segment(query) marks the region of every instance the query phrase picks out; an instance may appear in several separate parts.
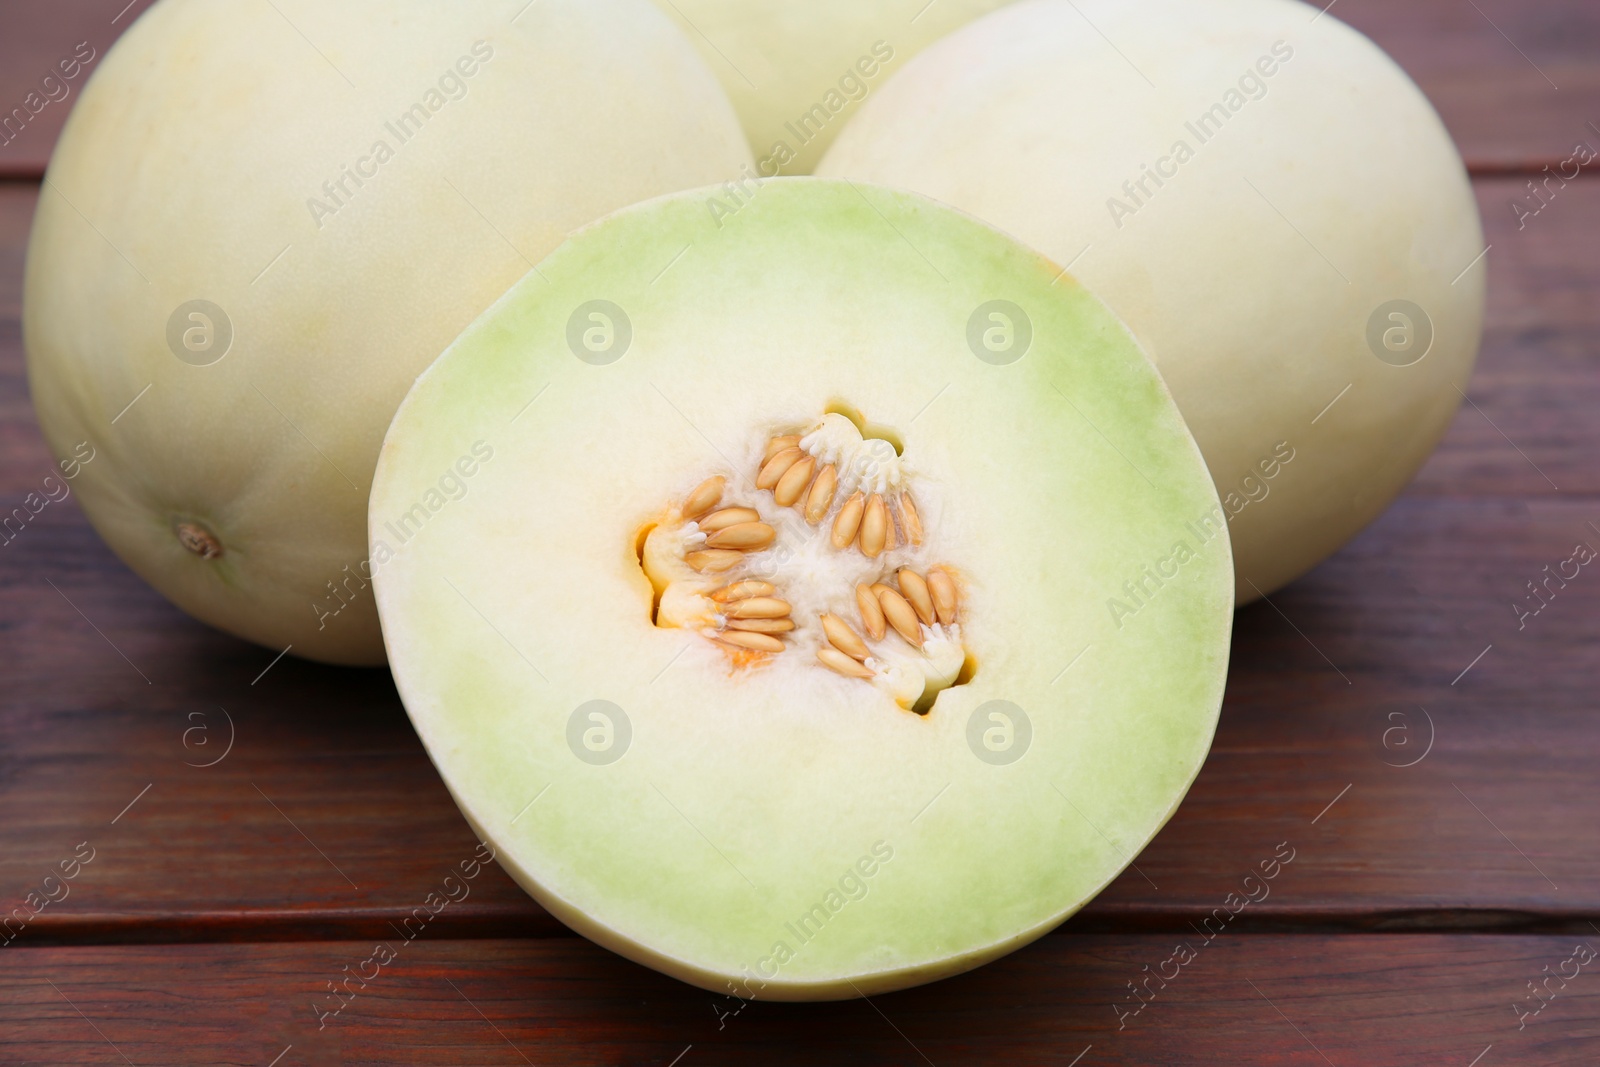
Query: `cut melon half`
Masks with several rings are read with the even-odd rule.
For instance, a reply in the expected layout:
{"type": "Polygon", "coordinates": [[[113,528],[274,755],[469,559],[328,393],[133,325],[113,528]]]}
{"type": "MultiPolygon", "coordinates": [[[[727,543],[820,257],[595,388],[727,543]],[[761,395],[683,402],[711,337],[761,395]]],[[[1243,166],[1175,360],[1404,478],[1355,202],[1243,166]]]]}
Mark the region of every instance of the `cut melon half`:
{"type": "Polygon", "coordinates": [[[614,214],[571,238],[488,311],[418,380],[392,424],[380,458],[369,518],[378,604],[395,680],[416,728],[463,811],[515,878],[554,915],[601,945],[688,982],[749,999],[826,999],[878,993],[964,971],[1031,941],[1081,907],[1128,863],[1173,812],[1207,754],[1223,691],[1234,594],[1225,520],[1201,458],[1162,383],[1118,319],[1058,267],[971,218],[913,195],[850,183],[798,178],[769,181],[731,218],[714,210],[715,190],[655,200],[614,214]]]}

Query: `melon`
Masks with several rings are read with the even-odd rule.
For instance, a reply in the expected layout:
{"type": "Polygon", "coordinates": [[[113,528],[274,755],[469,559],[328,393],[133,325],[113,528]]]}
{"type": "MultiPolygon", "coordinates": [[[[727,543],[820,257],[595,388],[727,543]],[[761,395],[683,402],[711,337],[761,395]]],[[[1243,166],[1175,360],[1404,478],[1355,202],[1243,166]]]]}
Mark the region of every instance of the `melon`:
{"type": "Polygon", "coordinates": [[[41,191],[27,262],[24,325],[32,393],[47,441],[59,456],[91,441],[98,458],[74,484],[88,518],[126,563],[187,613],[244,638],[322,661],[371,665],[384,656],[365,553],[366,499],[385,427],[412,380],[468,323],[574,229],[627,203],[737,175],[750,158],[728,100],[689,43],[647,0],[475,0],[446,4],[409,0],[237,4],[216,0],[161,0],[110,51],[71,115],[41,191]]]}
{"type": "Polygon", "coordinates": [[[1155,371],[1116,316],[1058,266],[970,217],[910,194],[810,177],[767,180],[732,214],[721,189],[669,196],[624,210],[576,234],[490,308],[415,383],[390,427],[377,468],[369,522],[377,599],[395,681],[414,725],[463,812],[513,876],[550,912],[600,945],[707,989],[749,999],[823,999],[878,993],[973,968],[1049,931],[1111,881],[1172,814],[1208,752],[1223,690],[1234,597],[1226,521],[1199,452],[1155,371]]]}
{"type": "Polygon", "coordinates": [[[1127,323],[1160,369],[1206,458],[1230,520],[1240,603],[1267,594],[1308,570],[1376,517],[1420,467],[1457,410],[1476,356],[1482,327],[1486,251],[1473,195],[1462,162],[1432,107],[1404,73],[1372,43],[1328,13],[1288,0],[1027,0],[973,22],[924,51],[864,103],[820,166],[819,173],[908,188],[972,212],[1070,267],[1127,323]]]}
{"type": "Polygon", "coordinates": [[[757,162],[756,177],[810,173],[857,105],[875,91],[912,56],[933,41],[1010,0],[661,0],[658,5],[676,20],[727,89],[746,131],[757,162]]]}

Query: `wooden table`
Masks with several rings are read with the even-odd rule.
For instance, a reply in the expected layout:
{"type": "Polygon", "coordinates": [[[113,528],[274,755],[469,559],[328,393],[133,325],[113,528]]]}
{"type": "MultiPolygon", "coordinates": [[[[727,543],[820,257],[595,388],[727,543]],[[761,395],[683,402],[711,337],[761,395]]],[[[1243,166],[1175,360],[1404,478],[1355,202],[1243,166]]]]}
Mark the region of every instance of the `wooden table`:
{"type": "MultiPolygon", "coordinates": [[[[1600,961],[1589,965],[1545,1003],[1529,987],[1600,944],[1600,569],[1588,568],[1523,628],[1510,605],[1580,541],[1600,549],[1600,348],[1600,183],[1585,173],[1519,230],[1507,201],[1581,139],[1600,147],[1600,9],[1590,0],[1343,0],[1335,12],[1385,45],[1431,95],[1470,160],[1491,245],[1488,332],[1469,398],[1442,446],[1403,497],[1353,544],[1280,595],[1239,612],[1228,694],[1213,752],[1182,809],[1131,869],[1060,932],[971,975],[869,1001],[807,1006],[729,1002],[641,969],[567,933],[495,867],[320,1030],[315,1005],[475,844],[409,726],[386,672],[327,669],[237,642],[183,617],[115,560],[70,501],[51,504],[0,552],[0,912],[21,904],[51,870],[80,856],[69,896],[49,904],[0,954],[0,1062],[7,1064],[565,1064],[858,1063],[1503,1065],[1600,1063],[1600,961]],[[1135,1016],[1128,985],[1159,966],[1281,841],[1295,851],[1266,900],[1245,909],[1135,1016]]],[[[53,129],[44,121],[0,151],[0,356],[0,506],[18,505],[51,468],[27,399],[18,325],[23,247],[53,129]]],[[[81,38],[108,43],[146,0],[9,0],[0,17],[0,106],[81,38]]]]}

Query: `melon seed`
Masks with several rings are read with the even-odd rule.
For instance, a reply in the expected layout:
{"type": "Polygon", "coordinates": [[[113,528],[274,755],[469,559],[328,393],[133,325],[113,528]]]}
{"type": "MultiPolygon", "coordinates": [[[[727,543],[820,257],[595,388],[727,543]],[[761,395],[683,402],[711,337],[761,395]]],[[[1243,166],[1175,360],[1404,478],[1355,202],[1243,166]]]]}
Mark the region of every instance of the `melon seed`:
{"type": "Polygon", "coordinates": [[[862,522],[865,505],[865,498],[862,492],[858,491],[847,499],[835,519],[831,534],[831,543],[835,549],[844,550],[855,540],[862,522]]]}
{"type": "Polygon", "coordinates": [[[825,613],[820,616],[820,621],[827,639],[835,648],[858,661],[865,661],[870,654],[866,645],[844,620],[835,615],[825,613]]]}
{"type": "Polygon", "coordinates": [[[768,582],[757,580],[746,580],[736,582],[717,590],[710,595],[712,599],[719,602],[726,602],[750,597],[767,596],[775,591],[775,586],[768,582]]]}
{"type": "Polygon", "coordinates": [[[796,462],[786,471],[773,488],[774,500],[779,506],[789,507],[799,500],[810,480],[815,468],[815,460],[809,456],[805,456],[796,462]]]}
{"type": "Polygon", "coordinates": [[[690,493],[682,508],[681,514],[687,520],[693,520],[706,513],[720,501],[726,480],[720,476],[714,476],[705,480],[690,493]]]}
{"type": "Polygon", "coordinates": [[[809,523],[816,524],[823,518],[831,507],[837,486],[837,473],[834,465],[828,464],[819,472],[808,494],[805,507],[805,517],[809,523]]]}
{"type": "Polygon", "coordinates": [[[935,609],[928,585],[923,578],[908,567],[903,567],[897,573],[900,590],[914,609],[921,623],[931,625],[936,620],[935,609]]]}
{"type": "Polygon", "coordinates": [[[914,647],[921,648],[923,641],[917,617],[909,602],[897,591],[881,584],[873,587],[888,622],[898,634],[914,647]]]}
{"type": "Polygon", "coordinates": [[[710,534],[736,524],[759,521],[760,515],[755,509],[740,507],[730,507],[718,510],[696,521],[696,525],[703,532],[710,534]]]}
{"type": "Polygon", "coordinates": [[[790,446],[777,453],[765,462],[758,473],[756,484],[756,489],[770,489],[777,485],[779,481],[804,454],[798,447],[790,446]]]}
{"type": "Polygon", "coordinates": [[[785,600],[769,597],[753,597],[735,601],[727,606],[723,613],[729,618],[777,618],[787,616],[790,612],[790,606],[785,600]]]}
{"type": "Polygon", "coordinates": [[[938,621],[949,626],[957,621],[958,594],[955,583],[943,567],[935,567],[928,571],[928,584],[935,607],[938,621]]]}
{"type": "Polygon", "coordinates": [[[800,435],[785,435],[772,438],[769,442],[763,454],[762,462],[763,466],[778,453],[786,449],[797,447],[801,439],[800,435]]]}
{"type": "Polygon", "coordinates": [[[920,546],[924,536],[924,532],[919,513],[908,493],[901,493],[898,502],[901,523],[907,542],[913,546],[920,546]]]}
{"type": "Polygon", "coordinates": [[[876,595],[872,588],[864,583],[855,587],[856,602],[860,613],[864,629],[873,640],[881,640],[887,632],[887,622],[876,595]]]}
{"type": "Polygon", "coordinates": [[[774,540],[776,533],[773,527],[765,523],[748,521],[735,524],[711,534],[705,542],[708,549],[735,549],[750,551],[764,548],[774,540]]]}
{"type": "Polygon", "coordinates": [[[869,558],[875,558],[885,550],[888,531],[888,516],[886,507],[881,496],[875,493],[868,503],[861,523],[860,536],[860,546],[863,553],[869,558]]]}
{"type": "Polygon", "coordinates": [[[685,553],[685,562],[696,571],[716,573],[727,570],[742,562],[744,555],[741,551],[722,549],[713,549],[685,553]]]}
{"type": "Polygon", "coordinates": [[[740,649],[762,652],[778,653],[783,651],[785,647],[780,639],[768,634],[739,630],[727,630],[718,634],[716,641],[740,649]]]}
{"type": "Polygon", "coordinates": [[[830,669],[843,676],[861,679],[870,679],[874,676],[872,671],[834,648],[825,646],[818,649],[817,656],[818,660],[830,669]]]}
{"type": "Polygon", "coordinates": [[[729,618],[725,627],[729,630],[734,630],[765,633],[778,633],[792,631],[795,625],[792,619],[787,617],[780,618],[729,618]]]}

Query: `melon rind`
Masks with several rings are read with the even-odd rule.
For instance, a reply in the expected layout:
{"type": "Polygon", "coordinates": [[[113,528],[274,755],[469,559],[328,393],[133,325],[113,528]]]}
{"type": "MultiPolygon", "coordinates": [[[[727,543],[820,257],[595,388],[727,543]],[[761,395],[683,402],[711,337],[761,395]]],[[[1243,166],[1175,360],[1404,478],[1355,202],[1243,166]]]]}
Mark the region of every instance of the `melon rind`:
{"type": "Polygon", "coordinates": [[[775,0],[656,0],[658,6],[678,23],[722,83],[745,128],[760,176],[809,174],[852,114],[918,51],[971,20],[1006,4],[1009,0],[775,0]]]}
{"type": "Polygon", "coordinates": [[[725,95],[687,41],[646,0],[361,0],[237,3],[232,0],[163,0],[147,9],[99,63],[75,104],[40,192],[28,255],[23,321],[32,396],[44,434],[57,457],[94,452],[73,486],[94,528],[131,568],[189,615],[274,650],[338,664],[381,664],[382,640],[364,569],[366,499],[383,432],[414,377],[478,314],[573,230],[627,203],[732,177],[750,164],[745,142],[725,95]],[[232,348],[206,366],[185,361],[169,343],[169,322],[195,299],[220,307],[233,328],[232,348]],[[174,528],[201,523],[223,548],[205,560],[182,547],[174,528]]]}
{"type": "Polygon", "coordinates": [[[905,188],[968,211],[1065,263],[1127,323],[1165,378],[1207,460],[1230,518],[1240,604],[1271,593],[1331,554],[1380,514],[1414,475],[1445,432],[1464,397],[1481,338],[1488,261],[1476,198],[1451,136],[1422,92],[1379,47],[1323,8],[1284,0],[1023,0],[960,28],[919,54],[859,108],[816,173],[905,188]],[[1389,355],[1373,339],[1404,323],[1386,318],[1399,300],[1421,310],[1432,330],[1432,344],[1389,355]]]}
{"type": "Polygon", "coordinates": [[[1226,528],[1202,461],[1162,383],[1119,321],[1062,269],[975,220],[912,195],[849,183],[800,178],[769,181],[732,216],[712,210],[720,190],[668,197],[621,211],[575,235],[484,314],[416,383],[392,423],[377,468],[370,523],[378,603],[396,684],[421,738],[461,808],[519,883],[564,923],[622,955],[709,989],[765,999],[836,999],[904,987],[974,967],[1047,932],[1108,884],[1171,815],[1206,756],[1223,692],[1233,601],[1226,528]],[[815,417],[840,400],[901,435],[934,555],[958,567],[964,581],[963,638],[978,664],[974,678],[942,693],[926,718],[902,711],[870,685],[831,675],[795,649],[769,667],[732,673],[709,641],[650,624],[650,587],[635,558],[636,531],[711,472],[750,469],[767,429],[815,417]],[[1025,356],[1004,366],[977,359],[966,338],[973,309],[998,298],[1026,309],[1034,334],[1025,356]],[[1034,738],[1022,758],[1002,766],[980,760],[966,740],[972,711],[990,700],[1012,701],[1030,717],[1034,738]],[[566,739],[572,712],[597,699],[624,709],[632,743],[606,766],[580,761],[566,739]],[[574,311],[598,299],[624,309],[632,339],[620,359],[600,365],[577,358],[567,339],[574,311]],[[1134,608],[1123,585],[1165,560],[1173,573],[1134,608]],[[840,881],[876,850],[892,852],[851,900],[840,881]],[[788,926],[820,904],[827,920],[802,944],[788,926]],[[429,505],[445,480],[462,488],[429,505]]]}

